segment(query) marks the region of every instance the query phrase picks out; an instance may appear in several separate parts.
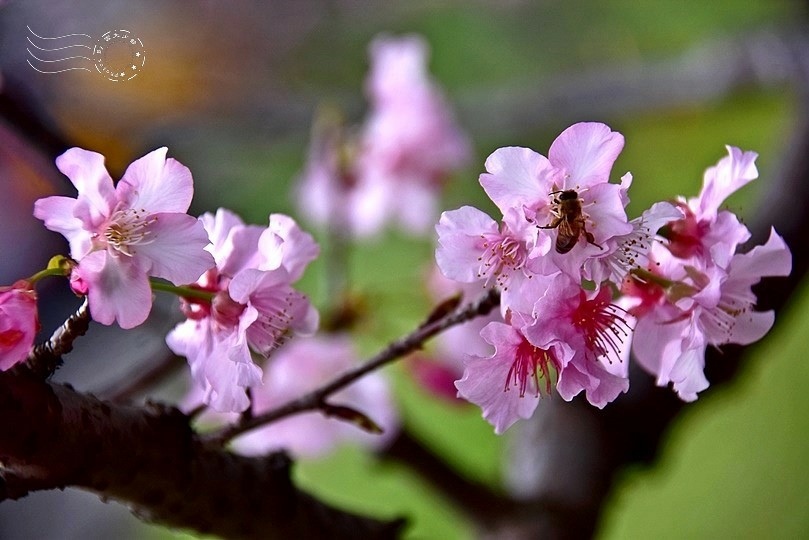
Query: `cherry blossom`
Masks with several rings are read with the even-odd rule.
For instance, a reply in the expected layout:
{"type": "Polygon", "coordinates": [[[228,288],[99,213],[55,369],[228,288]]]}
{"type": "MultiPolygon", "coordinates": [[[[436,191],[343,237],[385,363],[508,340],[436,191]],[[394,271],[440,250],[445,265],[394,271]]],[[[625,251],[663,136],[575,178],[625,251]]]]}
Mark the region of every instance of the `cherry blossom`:
{"type": "Polygon", "coordinates": [[[666,236],[669,240],[669,250],[680,258],[698,257],[710,257],[714,264],[726,268],[738,245],[742,244],[750,238],[750,233],[732,212],[718,209],[726,198],[740,188],[759,176],[755,163],[757,156],[756,152],[744,152],[737,147],[727,146],[728,155],[724,157],[714,166],[707,169],[705,173],[701,192],[698,196],[687,201],[682,197],[678,199],[678,207],[684,212],[684,217],[670,224],[669,230],[666,236]]]}
{"type": "Polygon", "coordinates": [[[207,214],[199,218],[210,234],[212,244],[209,249],[214,255],[216,266],[200,278],[193,288],[213,294],[212,301],[189,296],[184,300],[183,309],[189,319],[176,327],[167,337],[168,346],[176,353],[187,357],[195,381],[205,390],[204,401],[218,411],[243,411],[250,405],[245,390],[261,383],[261,370],[253,361],[254,354],[265,358],[293,333],[305,335],[313,333],[318,325],[318,316],[306,297],[292,287],[310,261],[317,256],[318,250],[314,240],[287,216],[272,214],[267,228],[246,225],[232,212],[220,208],[215,216],[207,214]]]}
{"type": "Polygon", "coordinates": [[[36,294],[32,286],[28,281],[21,280],[10,286],[0,287],[0,371],[5,371],[27,358],[32,348],[39,325],[36,302],[36,294]]]}
{"type": "Polygon", "coordinates": [[[467,162],[471,153],[468,139],[457,126],[442,92],[427,71],[428,46],[419,36],[394,37],[380,36],[370,46],[371,64],[365,87],[369,102],[368,116],[355,137],[348,136],[343,128],[333,126],[316,134],[299,192],[300,209],[319,224],[337,228],[343,233],[367,237],[376,234],[388,223],[397,222],[407,232],[421,234],[431,228],[437,214],[438,194],[448,176],[467,162]]]}
{"type": "Polygon", "coordinates": [[[190,171],[174,159],[166,159],[167,148],[160,148],[133,162],[115,187],[104,165],[104,157],[100,154],[73,147],[57,158],[56,165],[71,181],[78,190],[78,198],[55,196],[39,199],[35,204],[34,215],[45,222],[47,228],[64,235],[70,243],[71,255],[79,264],[74,270],[74,290],[88,295],[90,311],[94,320],[109,325],[116,321],[123,328],[133,328],[146,320],[151,308],[152,296],[148,276],[163,278],[177,284],[186,284],[196,280],[213,265],[213,257],[203,249],[209,243],[204,228],[196,219],[186,214],[193,194],[193,183],[190,171]]]}
{"type": "Polygon", "coordinates": [[[746,345],[759,340],[768,332],[774,323],[774,313],[753,311],[757,299],[751,289],[764,276],[787,276],[791,270],[791,254],[783,239],[773,229],[765,245],[755,247],[747,253],[733,255],[727,271],[705,259],[700,267],[684,264],[664,249],[653,250],[653,275],[645,281],[636,280],[626,291],[636,302],[631,311],[639,314],[633,351],[640,365],[657,377],[657,383],[662,386],[672,383],[674,389],[683,400],[690,401],[697,399],[697,393],[710,386],[704,375],[705,351],[708,345],[719,346],[728,343],[746,345]]]}
{"type": "Polygon", "coordinates": [[[602,288],[594,298],[588,298],[588,293],[566,275],[560,273],[548,284],[546,293],[536,301],[530,318],[523,315],[521,329],[529,342],[543,349],[560,342],[575,352],[558,375],[557,391],[567,401],[584,390],[591,405],[601,408],[629,389],[629,382],[627,377],[630,346],[632,341],[634,319],[612,299],[610,288],[602,288]]]}
{"type": "Polygon", "coordinates": [[[539,272],[550,276],[560,269],[576,280],[580,278],[584,262],[589,258],[606,256],[605,245],[612,237],[630,234],[634,228],[628,222],[624,208],[628,202],[627,190],[631,182],[631,175],[625,175],[620,184],[609,183],[609,178],[612,165],[623,147],[623,136],[601,123],[579,123],[567,128],[552,144],[547,158],[528,148],[511,147],[501,148],[490,155],[485,164],[487,172],[480,176],[481,185],[492,200],[504,214],[515,208],[522,209],[527,219],[539,228],[539,235],[531,257],[538,258],[544,266],[539,272]],[[568,214],[571,208],[580,208],[581,224],[570,239],[574,244],[560,253],[560,225],[571,218],[568,214]]]}
{"type": "Polygon", "coordinates": [[[551,377],[564,369],[572,355],[572,350],[560,342],[543,349],[530,343],[518,329],[508,324],[491,322],[481,332],[481,337],[495,348],[495,352],[487,357],[471,356],[466,360],[464,376],[455,383],[459,395],[480,407],[484,418],[493,425],[497,434],[501,434],[518,420],[529,418],[535,411],[542,393],[548,394],[551,390],[551,377]]]}

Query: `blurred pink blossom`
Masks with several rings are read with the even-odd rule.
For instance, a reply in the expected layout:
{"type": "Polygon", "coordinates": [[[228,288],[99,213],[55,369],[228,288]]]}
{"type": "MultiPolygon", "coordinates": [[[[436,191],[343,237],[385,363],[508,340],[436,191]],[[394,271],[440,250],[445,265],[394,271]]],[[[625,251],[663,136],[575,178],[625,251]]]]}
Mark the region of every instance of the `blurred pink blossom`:
{"type": "MultiPolygon", "coordinates": [[[[398,414],[391,397],[389,385],[383,374],[377,371],[369,374],[328,398],[328,403],[349,407],[366,415],[383,429],[383,434],[371,434],[344,420],[328,418],[318,411],[294,415],[248,433],[234,442],[234,447],[244,454],[255,455],[283,448],[297,456],[314,457],[322,456],[333,450],[338,444],[351,441],[372,448],[384,446],[397,433],[399,426],[398,414]]],[[[254,412],[258,414],[279,406],[323,385],[356,365],[358,356],[349,338],[344,335],[319,335],[292,341],[280,349],[265,365],[264,385],[253,387],[254,412]]]]}
{"type": "Polygon", "coordinates": [[[394,37],[380,36],[370,45],[371,67],[365,86],[370,108],[356,140],[350,140],[343,134],[335,135],[334,131],[316,136],[299,192],[300,211],[320,225],[340,228],[343,233],[364,236],[376,235],[387,223],[396,222],[406,231],[418,234],[426,232],[436,220],[439,190],[450,174],[466,164],[471,154],[470,142],[457,126],[442,92],[427,71],[428,48],[423,39],[417,36],[394,37]]]}
{"type": "Polygon", "coordinates": [[[39,325],[36,302],[36,293],[28,281],[21,280],[10,286],[0,287],[0,371],[5,371],[26,359],[32,348],[35,336],[39,329],[39,325]]]}

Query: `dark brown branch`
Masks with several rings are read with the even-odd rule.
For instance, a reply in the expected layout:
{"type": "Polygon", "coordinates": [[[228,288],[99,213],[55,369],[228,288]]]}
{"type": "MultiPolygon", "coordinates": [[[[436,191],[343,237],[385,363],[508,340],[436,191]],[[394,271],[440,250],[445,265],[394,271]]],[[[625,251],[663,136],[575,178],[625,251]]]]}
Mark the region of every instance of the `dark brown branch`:
{"type": "Polygon", "coordinates": [[[395,460],[406,465],[448,499],[477,523],[484,524],[516,511],[519,505],[505,494],[497,493],[487,486],[470,480],[461,475],[438,456],[411,435],[406,429],[402,429],[392,443],[380,453],[380,459],[395,460]]]}
{"type": "Polygon", "coordinates": [[[232,538],[395,538],[403,525],[400,520],[379,521],[338,510],[315,499],[292,484],[289,473],[291,462],[284,453],[274,453],[262,458],[247,458],[205,445],[190,428],[188,418],[175,408],[158,406],[136,407],[112,404],[77,392],[68,386],[53,384],[31,376],[0,373],[0,424],[4,427],[0,441],[0,500],[19,498],[31,491],[77,486],[126,503],[141,517],[167,525],[232,538]]]}
{"type": "Polygon", "coordinates": [[[37,377],[44,379],[49,377],[62,365],[62,356],[73,350],[73,342],[79,337],[84,335],[88,330],[91,318],[87,298],[78,309],[53,334],[49,340],[35,347],[26,362],[14,369],[15,374],[26,371],[37,377]]]}
{"type": "Polygon", "coordinates": [[[394,342],[363,364],[337,377],[329,383],[297,399],[291,401],[277,408],[255,416],[212,435],[210,440],[213,445],[223,445],[239,435],[262,425],[299,413],[327,408],[326,398],[349,385],[365,375],[419,348],[430,338],[448,328],[488,313],[499,304],[499,293],[494,288],[478,300],[435,320],[431,317],[427,322],[408,335],[394,342]]]}

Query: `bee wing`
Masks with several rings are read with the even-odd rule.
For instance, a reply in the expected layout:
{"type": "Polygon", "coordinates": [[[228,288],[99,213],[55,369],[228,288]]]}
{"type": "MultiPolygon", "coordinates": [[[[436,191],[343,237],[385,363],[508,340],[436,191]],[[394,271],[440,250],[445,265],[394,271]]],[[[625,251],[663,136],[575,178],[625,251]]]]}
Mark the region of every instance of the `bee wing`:
{"type": "Polygon", "coordinates": [[[568,220],[562,220],[559,224],[557,230],[557,237],[555,247],[557,252],[561,254],[567,253],[574,247],[578,240],[579,236],[579,230],[574,228],[568,220]]]}

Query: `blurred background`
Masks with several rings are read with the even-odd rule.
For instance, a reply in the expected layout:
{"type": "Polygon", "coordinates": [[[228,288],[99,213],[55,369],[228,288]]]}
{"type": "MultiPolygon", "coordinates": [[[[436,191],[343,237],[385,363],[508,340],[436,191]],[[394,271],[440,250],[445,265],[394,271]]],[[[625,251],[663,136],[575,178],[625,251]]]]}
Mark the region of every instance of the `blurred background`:
{"type": "MultiPolygon", "coordinates": [[[[0,211],[0,282],[7,284],[41,269],[50,256],[67,248],[30,214],[34,199],[72,189],[52,163],[67,144],[104,153],[112,178],[119,178],[128,163],[160,145],[193,171],[196,190],[192,214],[228,206],[252,223],[265,223],[269,212],[296,213],[290,189],[304,166],[314,112],[325,103],[341,108],[349,120],[360,121],[364,114],[363,81],[368,65],[367,45],[379,33],[423,35],[431,47],[430,71],[443,88],[476,149],[472,165],[453,179],[443,199],[446,210],[468,203],[491,211],[477,180],[486,156],[501,145],[528,146],[544,154],[559,131],[580,120],[602,121],[625,135],[627,143],[613,173],[633,172],[631,217],[659,199],[698,193],[704,169],[724,155],[726,143],[759,152],[760,179],[729,200],[728,207],[747,217],[786,156],[802,106],[797,74],[807,60],[806,6],[801,2],[769,0],[681,1],[462,0],[387,2],[292,0],[225,2],[91,0],[64,2],[29,0],[0,3],[0,183],[5,199],[0,211]],[[127,29],[142,40],[147,60],[136,78],[118,83],[81,69],[46,75],[29,66],[28,37],[85,34],[94,38],[114,29],[127,29]]],[[[655,467],[626,473],[610,501],[599,534],[601,538],[809,537],[809,395],[803,387],[809,379],[803,337],[809,329],[809,296],[799,293],[766,340],[748,349],[753,358],[732,387],[708,392],[677,422],[655,467]]],[[[410,516],[409,538],[470,538],[475,530],[456,509],[404,466],[380,461],[358,449],[345,447],[324,460],[298,462],[294,470],[300,486],[344,507],[382,517],[410,516]]],[[[350,255],[352,285],[372,315],[358,331],[359,348],[367,355],[417,325],[431,306],[423,280],[432,258],[434,238],[410,238],[394,231],[357,246],[350,255]]],[[[472,478],[500,487],[507,463],[501,458],[510,436],[496,437],[475,407],[451,406],[428,395],[410,380],[403,366],[389,368],[406,427],[419,439],[472,478]]],[[[0,538],[173,538],[183,534],[140,523],[124,507],[72,489],[0,504],[0,538]]],[[[177,317],[171,299],[159,305],[150,324],[133,334],[95,327],[57,375],[82,390],[102,391],[165,350],[162,339],[177,317]]],[[[49,313],[42,324],[49,333],[77,303],[58,282],[42,294],[49,313]]],[[[317,303],[323,303],[323,263],[311,266],[301,286],[317,303]]],[[[161,397],[178,398],[178,385],[163,385],[161,397]]]]}

